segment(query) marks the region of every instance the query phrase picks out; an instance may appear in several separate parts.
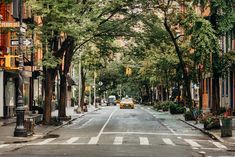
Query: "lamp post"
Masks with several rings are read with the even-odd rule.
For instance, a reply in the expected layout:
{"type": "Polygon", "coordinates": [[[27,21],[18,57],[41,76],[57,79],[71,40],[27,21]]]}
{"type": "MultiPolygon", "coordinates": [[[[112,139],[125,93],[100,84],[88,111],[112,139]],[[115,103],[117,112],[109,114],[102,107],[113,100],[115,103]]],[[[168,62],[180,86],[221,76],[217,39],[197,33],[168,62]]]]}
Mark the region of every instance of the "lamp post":
{"type": "Polygon", "coordinates": [[[94,71],[94,83],[93,81],[94,85],[93,84],[94,88],[94,98],[93,103],[96,109],[98,107],[96,101],[96,74],[97,76],[96,71],[94,71]]]}
{"type": "Polygon", "coordinates": [[[18,12],[19,18],[20,27],[19,32],[19,44],[18,48],[19,62],[19,69],[18,73],[19,75],[18,92],[17,102],[16,115],[17,117],[16,122],[16,126],[14,132],[14,136],[17,137],[25,137],[27,136],[27,132],[25,127],[24,126],[24,113],[25,109],[24,108],[23,91],[23,74],[22,76],[24,63],[23,60],[23,39],[24,37],[22,23],[22,0],[19,0],[18,7],[19,14],[18,12]]]}

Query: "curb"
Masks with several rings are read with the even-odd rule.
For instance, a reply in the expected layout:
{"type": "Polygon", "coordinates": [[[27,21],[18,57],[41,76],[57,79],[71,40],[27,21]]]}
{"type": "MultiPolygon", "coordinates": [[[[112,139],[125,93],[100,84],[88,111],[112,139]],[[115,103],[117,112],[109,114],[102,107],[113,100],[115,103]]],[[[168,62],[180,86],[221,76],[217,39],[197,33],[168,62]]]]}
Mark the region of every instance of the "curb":
{"type": "Polygon", "coordinates": [[[235,151],[235,149],[231,147],[231,146],[235,145],[233,143],[223,140],[222,138],[208,131],[207,131],[204,129],[197,127],[194,125],[184,120],[179,118],[178,120],[179,120],[195,128],[199,130],[205,134],[207,135],[214,140],[216,140],[222,143],[229,145],[231,148],[227,149],[227,151],[235,151]]]}
{"type": "Polygon", "coordinates": [[[219,137],[216,135],[215,135],[212,133],[204,129],[198,127],[184,120],[179,118],[178,120],[179,120],[195,128],[199,130],[203,133],[207,135],[214,140],[216,140],[220,142],[224,143],[224,140],[219,137]]]}
{"type": "Polygon", "coordinates": [[[16,123],[16,119],[10,122],[0,124],[0,127],[10,125],[14,123],[16,123]]]}
{"type": "Polygon", "coordinates": [[[68,121],[67,121],[64,123],[56,127],[41,135],[40,134],[38,135],[36,134],[29,139],[27,139],[20,141],[4,142],[1,144],[10,144],[25,143],[30,142],[34,140],[46,137],[47,135],[57,130],[66,125],[67,125],[73,121],[75,121],[75,120],[84,116],[87,114],[92,113],[101,109],[102,108],[96,108],[96,109],[90,112],[85,113],[68,121]]]}

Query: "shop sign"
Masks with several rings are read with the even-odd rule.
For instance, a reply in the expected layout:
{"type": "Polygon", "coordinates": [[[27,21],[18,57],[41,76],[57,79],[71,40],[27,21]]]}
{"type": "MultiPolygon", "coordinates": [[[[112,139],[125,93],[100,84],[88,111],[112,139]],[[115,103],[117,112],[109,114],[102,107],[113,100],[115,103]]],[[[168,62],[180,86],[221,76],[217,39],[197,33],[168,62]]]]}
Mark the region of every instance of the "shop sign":
{"type": "Polygon", "coordinates": [[[15,28],[20,27],[20,26],[19,22],[0,22],[0,28],[15,28]]]}

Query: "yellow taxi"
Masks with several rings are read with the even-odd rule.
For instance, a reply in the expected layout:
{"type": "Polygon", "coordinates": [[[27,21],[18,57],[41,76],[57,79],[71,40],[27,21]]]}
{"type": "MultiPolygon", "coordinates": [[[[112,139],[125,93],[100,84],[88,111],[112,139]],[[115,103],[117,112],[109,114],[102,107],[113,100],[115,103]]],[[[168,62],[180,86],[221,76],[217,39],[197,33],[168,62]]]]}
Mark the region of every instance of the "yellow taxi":
{"type": "Polygon", "coordinates": [[[123,98],[120,103],[120,109],[131,108],[129,109],[134,109],[134,102],[132,98],[123,98]]]}

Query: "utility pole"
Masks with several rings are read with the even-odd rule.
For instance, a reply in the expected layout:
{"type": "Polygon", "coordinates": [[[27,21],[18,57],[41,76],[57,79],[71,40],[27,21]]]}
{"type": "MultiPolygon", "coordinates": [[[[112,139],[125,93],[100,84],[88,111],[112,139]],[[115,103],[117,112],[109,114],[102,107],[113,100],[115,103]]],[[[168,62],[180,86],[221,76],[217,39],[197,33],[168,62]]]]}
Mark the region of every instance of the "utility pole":
{"type": "MultiPolygon", "coordinates": [[[[91,88],[89,88],[89,107],[91,107],[91,100],[92,102],[91,95],[91,88]]],[[[91,87],[91,86],[90,85],[90,87],[91,87]]]]}
{"type": "Polygon", "coordinates": [[[78,108],[81,107],[80,100],[81,102],[81,85],[82,87],[81,83],[82,85],[81,71],[82,73],[81,68],[81,58],[82,54],[81,53],[83,52],[80,52],[79,57],[79,76],[78,81],[79,79],[78,83],[79,81],[78,88],[78,108]]]}
{"type": "Polygon", "coordinates": [[[94,88],[94,100],[93,105],[94,103],[95,108],[97,108],[96,99],[96,74],[97,76],[96,71],[94,71],[94,86],[93,84],[94,88]]]}
{"type": "Polygon", "coordinates": [[[19,69],[18,73],[19,75],[18,92],[17,102],[16,115],[16,126],[14,132],[14,136],[17,137],[26,137],[27,135],[27,131],[25,127],[24,126],[24,113],[25,109],[24,108],[23,91],[23,69],[24,65],[23,56],[23,41],[24,37],[22,23],[23,25],[22,18],[22,6],[23,0],[19,0],[18,3],[18,15],[19,19],[18,19],[20,24],[19,33],[19,44],[18,48],[19,62],[19,69]]]}

